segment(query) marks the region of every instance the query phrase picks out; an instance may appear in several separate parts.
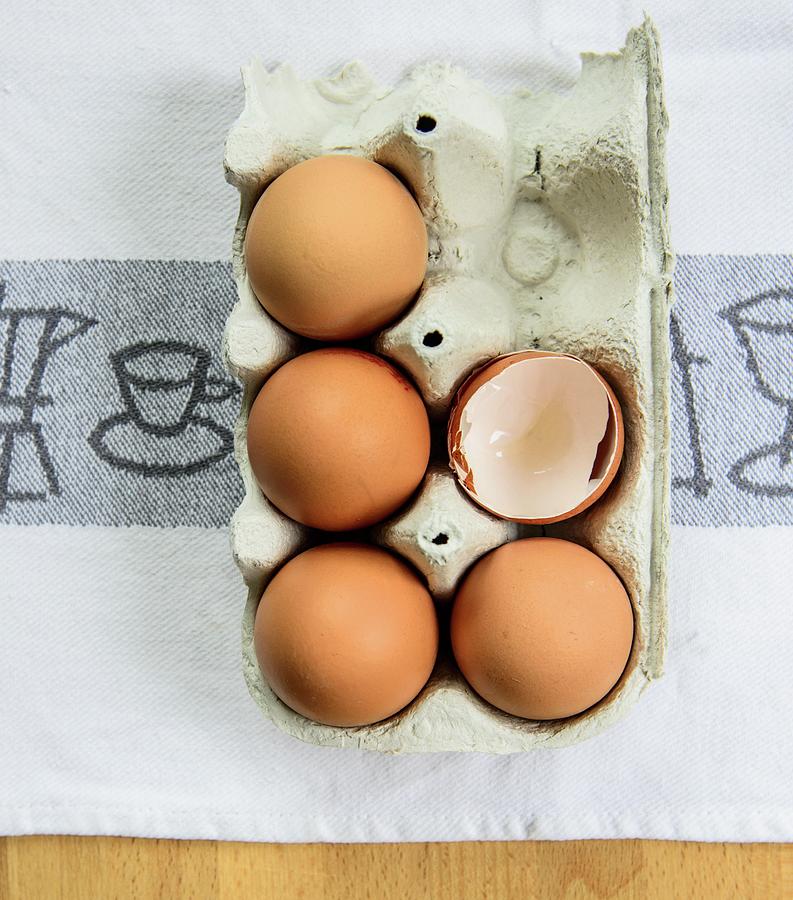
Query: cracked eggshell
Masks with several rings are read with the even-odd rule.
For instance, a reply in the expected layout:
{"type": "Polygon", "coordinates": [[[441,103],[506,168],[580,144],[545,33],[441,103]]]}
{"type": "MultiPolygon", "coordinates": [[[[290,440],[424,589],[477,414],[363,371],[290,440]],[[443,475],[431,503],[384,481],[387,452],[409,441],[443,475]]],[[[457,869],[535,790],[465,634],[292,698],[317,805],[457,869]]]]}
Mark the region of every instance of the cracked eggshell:
{"type": "Polygon", "coordinates": [[[465,491],[475,502],[494,515],[523,524],[545,525],[566,520],[586,510],[603,495],[617,474],[624,446],[624,427],[620,405],[609,383],[589,364],[573,355],[526,349],[505,355],[478,369],[460,387],[451,412],[447,434],[450,464],[465,491]],[[537,435],[529,447],[525,438],[537,435]],[[541,421],[551,415],[553,421],[541,421]]]}
{"type": "MultiPolygon", "coordinates": [[[[518,91],[497,97],[456,67],[434,63],[419,66],[393,87],[379,87],[358,62],[347,65],[334,77],[302,82],[288,66],[269,71],[257,61],[243,68],[246,106],[227,139],[226,178],[240,190],[240,207],[231,254],[239,298],[229,318],[223,346],[228,365],[246,386],[234,448],[246,494],[231,524],[232,547],[249,591],[243,618],[243,667],[248,688],[263,713],[287,733],[314,744],[389,752],[468,751],[503,753],[573,744],[598,733],[623,716],[649,684],[661,674],[665,641],[665,577],[669,522],[668,323],[673,258],[668,236],[663,90],[657,35],[649,20],[629,33],[622,51],[583,57],[579,80],[565,96],[518,91]],[[607,379],[620,402],[625,420],[625,449],[619,477],[597,503],[571,519],[545,526],[548,535],[570,539],[594,551],[617,572],[630,595],[637,637],[620,683],[602,704],[570,720],[546,722],[521,720],[495,710],[469,688],[443,650],[427,686],[410,706],[385,722],[353,728],[318,725],[278,701],[257,667],[252,629],[259,600],[272,572],[305,545],[306,531],[267,504],[252,477],[245,441],[248,412],[262,382],[275,367],[300,351],[300,342],[266,314],[252,293],[242,250],[248,219],[264,188],[288,167],[316,155],[355,154],[390,168],[410,186],[427,226],[429,252],[425,288],[405,317],[375,339],[375,346],[408,369],[435,416],[445,416],[455,388],[484,360],[520,347],[538,347],[587,359],[607,379]],[[424,337],[437,330],[442,342],[424,344],[424,337]]],[[[411,505],[373,533],[374,539],[404,554],[424,575],[437,602],[453,594],[462,573],[485,551],[536,528],[495,519],[466,499],[445,462],[439,454],[411,505]],[[444,545],[431,540],[442,532],[449,537],[444,545]]]]}

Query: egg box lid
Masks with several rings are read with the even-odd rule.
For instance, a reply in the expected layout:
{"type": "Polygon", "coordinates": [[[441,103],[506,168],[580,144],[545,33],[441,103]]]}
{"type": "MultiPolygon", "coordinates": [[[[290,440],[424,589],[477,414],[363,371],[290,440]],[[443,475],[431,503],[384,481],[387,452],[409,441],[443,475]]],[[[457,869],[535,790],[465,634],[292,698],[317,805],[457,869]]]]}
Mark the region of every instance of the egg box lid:
{"type": "Polygon", "coordinates": [[[666,636],[666,574],[669,525],[669,312],[673,258],[668,233],[665,140],[667,126],[657,32],[649,19],[630,31],[620,52],[583,55],[580,78],[568,94],[517,92],[496,96],[457,67],[437,62],[419,66],[391,89],[377,85],[358,61],[346,65],[333,77],[304,82],[286,65],[269,72],[258,60],[244,67],[245,106],[227,138],[225,176],[241,193],[232,256],[238,296],[222,338],[227,367],[244,385],[243,403],[235,428],[235,451],[246,493],[230,524],[233,553],[248,588],[242,632],[244,674],[251,694],[264,713],[283,731],[314,744],[392,752],[457,750],[502,753],[573,744],[599,732],[625,714],[648,685],[661,674],[666,636]],[[515,718],[488,705],[464,682],[448,652],[442,652],[430,681],[412,705],[385,722],[346,729],[311,722],[281,703],[261,676],[253,648],[253,623],[261,592],[277,567],[306,546],[309,533],[266,501],[253,477],[246,451],[247,418],[253,399],[269,373],[303,349],[302,341],[267,315],[255,298],[246,273],[243,246],[248,217],[266,185],[293,164],[329,152],[364,156],[392,169],[413,189],[429,233],[429,263],[424,287],[407,314],[372,338],[372,348],[410,373],[434,418],[443,422],[459,384],[488,359],[520,349],[535,348],[580,356],[605,376],[617,396],[624,417],[625,447],[619,476],[597,503],[574,518],[539,528],[496,519],[463,495],[441,446],[412,502],[388,521],[370,530],[372,540],[406,557],[424,576],[440,608],[449,601],[462,575],[483,553],[519,536],[544,534],[576,541],[594,551],[616,570],[629,592],[637,625],[628,666],[615,689],[594,708],[569,719],[541,723],[515,718]]]}

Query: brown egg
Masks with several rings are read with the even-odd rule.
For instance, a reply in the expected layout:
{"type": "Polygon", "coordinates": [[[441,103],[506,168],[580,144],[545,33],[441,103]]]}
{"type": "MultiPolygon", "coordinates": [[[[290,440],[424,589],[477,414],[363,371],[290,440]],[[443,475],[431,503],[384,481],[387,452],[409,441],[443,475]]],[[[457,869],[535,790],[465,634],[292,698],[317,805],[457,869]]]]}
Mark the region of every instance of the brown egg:
{"type": "Polygon", "coordinates": [[[577,544],[552,538],[530,538],[509,543],[489,553],[474,566],[457,593],[451,618],[451,634],[454,655],[466,680],[487,702],[518,717],[542,720],[561,718],[582,712],[603,698],[614,687],[625,667],[632,647],[634,624],[631,602],[619,578],[602,559],[577,544]]]}
{"type": "Polygon", "coordinates": [[[337,543],[312,548],[291,560],[274,577],[263,594],[255,620],[255,651],[264,677],[281,700],[303,716],[328,725],[353,726],[368,724],[387,718],[402,709],[416,696],[431,675],[438,649],[438,625],[431,597],[417,575],[403,562],[382,549],[363,544],[337,543]]]}
{"type": "Polygon", "coordinates": [[[565,520],[587,509],[601,497],[617,475],[624,447],[624,429],[620,406],[611,387],[592,366],[575,356],[548,351],[524,350],[498,357],[475,372],[460,387],[449,418],[448,445],[451,466],[468,496],[488,511],[499,517],[527,524],[548,524],[565,520]]]}
{"type": "Polygon", "coordinates": [[[427,261],[427,234],[422,215],[411,194],[391,172],[372,161],[349,155],[330,155],[310,159],[287,170],[266,189],[250,217],[245,238],[245,260],[252,288],[263,307],[279,322],[299,334],[319,340],[351,340],[370,334],[398,317],[415,296],[424,278],[427,261]]]}
{"type": "Polygon", "coordinates": [[[421,481],[428,463],[430,444],[429,422],[423,402],[408,380],[390,364],[370,353],[346,348],[325,348],[296,357],[277,370],[264,385],[251,408],[248,424],[247,445],[252,470],[264,494],[282,511],[299,522],[319,529],[341,531],[369,526],[386,517],[404,503],[421,481]]]}

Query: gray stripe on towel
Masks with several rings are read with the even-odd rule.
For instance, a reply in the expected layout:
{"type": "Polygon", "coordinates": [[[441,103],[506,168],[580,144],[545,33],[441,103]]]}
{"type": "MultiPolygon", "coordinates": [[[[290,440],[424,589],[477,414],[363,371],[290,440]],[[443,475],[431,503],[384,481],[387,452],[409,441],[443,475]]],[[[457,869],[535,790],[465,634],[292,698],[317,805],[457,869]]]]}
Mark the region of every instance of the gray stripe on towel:
{"type": "MultiPolygon", "coordinates": [[[[222,370],[218,352],[223,325],[235,297],[228,263],[177,261],[48,260],[0,263],[0,522],[223,527],[241,498],[241,483],[231,456],[231,429],[240,393],[222,370]]],[[[705,526],[793,524],[793,256],[683,256],[678,261],[673,322],[673,522],[705,526]]]]}

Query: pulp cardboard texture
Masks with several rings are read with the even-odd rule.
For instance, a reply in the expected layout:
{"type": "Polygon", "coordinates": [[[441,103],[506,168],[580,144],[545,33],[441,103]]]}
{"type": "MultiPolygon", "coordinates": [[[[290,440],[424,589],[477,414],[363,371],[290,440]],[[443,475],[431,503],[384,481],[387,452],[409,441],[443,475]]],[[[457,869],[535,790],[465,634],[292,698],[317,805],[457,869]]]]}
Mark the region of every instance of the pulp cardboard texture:
{"type": "MultiPolygon", "coordinates": [[[[236,430],[236,455],[247,492],[231,523],[233,552],[249,591],[243,618],[243,666],[249,689],[262,710],[284,731],[311,743],[392,752],[458,750],[502,753],[570,744],[592,736],[624,714],[662,669],[665,638],[665,578],[668,532],[668,325],[672,262],[666,222],[665,117],[657,35],[649,20],[629,33],[622,52],[583,56],[581,77],[569,95],[493,95],[456,68],[440,64],[421,65],[392,90],[376,86],[359,63],[348,64],[333,78],[304,83],[286,65],[268,73],[258,61],[244,67],[245,107],[227,140],[226,178],[240,190],[241,206],[233,244],[233,264],[239,298],[227,324],[223,345],[228,367],[244,383],[244,399],[236,430]],[[280,703],[260,675],[252,645],[255,610],[269,575],[306,542],[307,531],[272,507],[257,488],[247,457],[245,435],[249,407],[268,373],[301,350],[301,342],[268,316],[256,300],[246,275],[243,247],[247,219],[266,185],[289,167],[311,156],[332,153],[356,153],[390,167],[410,185],[426,219],[430,247],[427,279],[417,301],[402,319],[373,338],[373,347],[411,373],[433,416],[443,421],[457,386],[474,368],[500,353],[530,347],[574,353],[596,366],[615,388],[625,416],[626,442],[621,472],[605,496],[582,516],[543,529],[546,534],[580,541],[610,563],[623,579],[634,606],[637,636],[621,682],[604,701],[577,718],[535,723],[501,713],[473,694],[444,650],[428,685],[406,710],[372,727],[338,728],[312,723],[280,703]]],[[[486,551],[520,535],[542,533],[494,519],[465,498],[440,454],[410,507],[371,532],[375,540],[408,558],[425,576],[440,606],[449,601],[463,572],[486,551]]]]}

